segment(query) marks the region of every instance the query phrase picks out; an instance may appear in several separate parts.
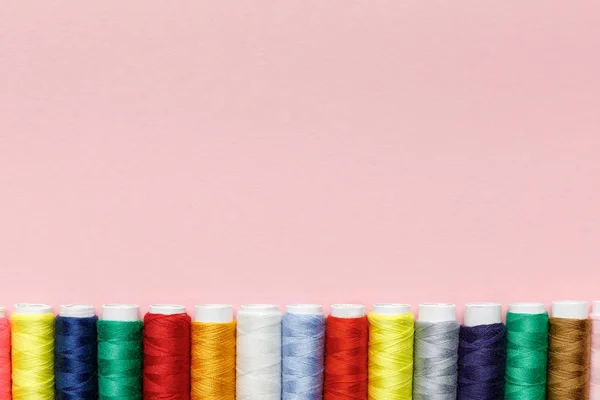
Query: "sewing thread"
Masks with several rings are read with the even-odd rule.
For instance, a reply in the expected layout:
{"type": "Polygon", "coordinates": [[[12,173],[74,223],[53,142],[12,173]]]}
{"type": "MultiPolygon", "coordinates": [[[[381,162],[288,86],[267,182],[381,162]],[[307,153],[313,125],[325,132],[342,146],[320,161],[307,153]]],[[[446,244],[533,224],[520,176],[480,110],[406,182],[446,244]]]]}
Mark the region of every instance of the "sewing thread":
{"type": "Polygon", "coordinates": [[[143,325],[142,321],[123,321],[99,320],[97,324],[98,338],[98,372],[99,400],[142,400],[142,361],[143,325]]]}
{"type": "Polygon", "coordinates": [[[144,318],[144,338],[143,347],[144,351],[143,384],[144,400],[156,400],[171,399],[188,400],[190,396],[190,371],[191,349],[191,318],[186,314],[172,314],[171,315],[147,313],[144,318]]]}
{"type": "Polygon", "coordinates": [[[506,357],[506,329],[504,323],[488,324],[469,327],[464,325],[460,327],[459,338],[458,382],[457,400],[499,400],[504,398],[504,380],[506,357]]]}
{"type": "Polygon", "coordinates": [[[235,400],[235,392],[236,340],[236,321],[224,323],[192,322],[192,349],[191,372],[191,400],[235,400]]]}
{"type": "Polygon", "coordinates": [[[56,400],[96,400],[98,395],[97,362],[97,317],[67,317],[57,316],[55,320],[55,358],[56,400]]]}
{"type": "Polygon", "coordinates": [[[414,317],[412,313],[407,313],[395,315],[387,315],[371,313],[367,316],[370,324],[369,330],[368,375],[368,395],[370,400],[412,400],[412,392],[414,341],[414,317]]]}
{"type": "Polygon", "coordinates": [[[591,330],[591,324],[589,319],[549,318],[548,378],[547,383],[547,400],[587,400],[589,396],[589,361],[591,330]]]}
{"type": "Polygon", "coordinates": [[[237,336],[236,375],[236,400],[281,400],[281,330],[282,314],[277,306],[263,305],[244,305],[237,313],[237,336]]]}
{"type": "Polygon", "coordinates": [[[456,321],[433,322],[415,321],[415,350],[413,392],[413,399],[418,400],[455,400],[457,393],[457,365],[458,359],[459,325],[456,321]]]}
{"type": "Polygon", "coordinates": [[[325,317],[321,314],[297,314],[288,312],[284,315],[282,323],[282,400],[317,400],[322,398],[323,389],[325,335],[325,317]]]}
{"type": "Polygon", "coordinates": [[[505,379],[505,400],[545,400],[546,394],[547,361],[548,349],[548,313],[530,314],[508,312],[506,316],[507,344],[507,352],[505,379]]]}
{"type": "Polygon", "coordinates": [[[11,363],[10,352],[11,342],[10,323],[7,318],[0,318],[0,399],[11,399],[11,363]]]}
{"type": "Polygon", "coordinates": [[[11,317],[12,341],[12,400],[54,400],[54,313],[30,314],[12,313],[11,317]]]}
{"type": "Polygon", "coordinates": [[[324,389],[324,400],[367,399],[368,395],[368,321],[366,316],[353,318],[345,318],[330,316],[327,317],[326,334],[325,372],[324,389]]]}
{"type": "Polygon", "coordinates": [[[592,333],[591,340],[590,375],[590,393],[589,400],[600,400],[600,314],[591,314],[592,333]]]}

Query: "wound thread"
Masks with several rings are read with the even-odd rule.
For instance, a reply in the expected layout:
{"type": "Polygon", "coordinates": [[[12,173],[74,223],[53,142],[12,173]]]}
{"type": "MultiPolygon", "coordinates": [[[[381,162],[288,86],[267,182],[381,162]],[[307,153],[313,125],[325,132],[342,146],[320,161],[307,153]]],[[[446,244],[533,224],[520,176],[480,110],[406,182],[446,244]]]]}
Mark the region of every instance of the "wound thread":
{"type": "Polygon", "coordinates": [[[414,342],[414,314],[408,313],[393,315],[385,315],[372,312],[368,316],[369,323],[368,384],[368,396],[370,400],[412,400],[412,393],[414,342]]]}
{"type": "Polygon", "coordinates": [[[325,374],[324,387],[324,400],[342,400],[351,399],[355,400],[368,399],[368,321],[366,316],[353,318],[343,318],[331,316],[327,316],[326,332],[325,374]]]}
{"type": "Polygon", "coordinates": [[[157,314],[147,313],[144,318],[144,341],[143,396],[144,400],[162,400],[169,399],[188,400],[190,396],[191,329],[191,318],[186,314],[157,314]]]}
{"type": "Polygon", "coordinates": [[[10,321],[4,317],[0,319],[0,399],[5,399],[9,400],[11,397],[11,361],[10,354],[11,342],[10,321]]]}
{"type": "Polygon", "coordinates": [[[56,400],[96,400],[98,396],[97,361],[97,329],[96,325],[98,320],[96,316],[82,318],[57,316],[55,320],[55,358],[56,400]]]}
{"type": "Polygon", "coordinates": [[[457,365],[458,359],[459,325],[457,321],[431,322],[416,321],[415,326],[415,349],[413,395],[414,400],[455,400],[457,393],[457,365]]]}
{"type": "Polygon", "coordinates": [[[191,400],[235,400],[235,393],[236,377],[235,373],[236,361],[236,321],[225,323],[192,322],[192,349],[191,372],[191,400]]]}
{"type": "Polygon", "coordinates": [[[98,338],[98,372],[99,400],[142,400],[142,361],[143,325],[142,321],[125,321],[99,320],[97,324],[98,338]]]}
{"type": "Polygon", "coordinates": [[[457,400],[499,400],[504,398],[504,380],[506,357],[506,330],[503,323],[488,324],[469,327],[464,325],[460,327],[459,340],[458,377],[457,400]]]}
{"type": "Polygon", "coordinates": [[[591,324],[589,319],[554,318],[549,318],[549,325],[548,375],[547,382],[547,400],[587,400],[589,396],[589,380],[591,324]]]}
{"type": "Polygon", "coordinates": [[[12,342],[12,400],[54,400],[54,313],[31,314],[13,313],[11,316],[12,342]]]}
{"type": "Polygon", "coordinates": [[[590,393],[589,400],[600,400],[600,314],[592,314],[590,317],[592,326],[590,368],[590,393]]]}

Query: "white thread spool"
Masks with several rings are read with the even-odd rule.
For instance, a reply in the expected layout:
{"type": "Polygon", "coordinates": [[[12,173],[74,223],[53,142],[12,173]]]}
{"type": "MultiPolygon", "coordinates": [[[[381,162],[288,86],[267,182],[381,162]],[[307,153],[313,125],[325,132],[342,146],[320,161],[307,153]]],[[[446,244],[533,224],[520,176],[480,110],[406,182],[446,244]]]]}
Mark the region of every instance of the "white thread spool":
{"type": "Polygon", "coordinates": [[[411,312],[411,306],[407,304],[383,303],[374,304],[373,309],[373,314],[384,315],[391,315],[389,316],[407,314],[411,312]]]}
{"type": "Polygon", "coordinates": [[[135,304],[104,304],[102,307],[102,319],[108,321],[117,321],[126,322],[139,321],[140,319],[139,305],[135,304]]]}
{"type": "Polygon", "coordinates": [[[46,304],[34,303],[18,303],[14,305],[15,313],[22,314],[41,314],[52,313],[52,309],[50,305],[46,304]]]}
{"type": "Polygon", "coordinates": [[[502,322],[502,307],[500,303],[477,302],[472,303],[467,303],[465,306],[464,325],[468,327],[497,324],[502,322]]]}
{"type": "Polygon", "coordinates": [[[513,303],[509,305],[509,312],[516,314],[542,314],[546,312],[546,309],[544,303],[532,302],[516,302],[518,303],[513,303]]]}
{"type": "Polygon", "coordinates": [[[184,314],[186,313],[186,309],[184,305],[172,304],[153,304],[149,306],[149,313],[152,314],[171,315],[184,314]]]}
{"type": "Polygon", "coordinates": [[[589,307],[588,302],[584,301],[572,301],[554,301],[552,304],[552,317],[555,318],[580,319],[587,319],[589,307]]]}
{"type": "Polygon", "coordinates": [[[419,304],[418,321],[423,322],[428,322],[432,323],[452,321],[456,321],[456,308],[455,304],[445,303],[423,303],[419,304]]]}
{"type": "Polygon", "coordinates": [[[0,309],[0,318],[5,318],[6,316],[6,308],[3,306],[1,306],[0,309]]]}
{"type": "Polygon", "coordinates": [[[332,304],[330,315],[334,317],[341,318],[359,318],[363,317],[366,313],[366,306],[359,304],[332,304]]]}
{"type": "Polygon", "coordinates": [[[600,316],[600,301],[593,301],[592,306],[592,310],[591,314],[600,316]]]}
{"type": "Polygon", "coordinates": [[[233,308],[231,305],[223,304],[199,304],[195,306],[195,313],[194,320],[195,322],[212,323],[228,323],[233,321],[233,308]]]}
{"type": "Polygon", "coordinates": [[[282,314],[278,305],[268,304],[249,304],[242,305],[237,317],[237,347],[236,368],[237,372],[236,381],[236,398],[247,400],[281,400],[281,332],[282,314]]]}
{"type": "Polygon", "coordinates": [[[323,313],[321,305],[313,304],[291,304],[286,306],[286,312],[290,314],[307,315],[322,315],[323,313]]]}
{"type": "Polygon", "coordinates": [[[94,306],[89,304],[69,304],[67,305],[60,305],[59,312],[59,316],[64,317],[83,318],[87,318],[95,316],[94,306]]]}

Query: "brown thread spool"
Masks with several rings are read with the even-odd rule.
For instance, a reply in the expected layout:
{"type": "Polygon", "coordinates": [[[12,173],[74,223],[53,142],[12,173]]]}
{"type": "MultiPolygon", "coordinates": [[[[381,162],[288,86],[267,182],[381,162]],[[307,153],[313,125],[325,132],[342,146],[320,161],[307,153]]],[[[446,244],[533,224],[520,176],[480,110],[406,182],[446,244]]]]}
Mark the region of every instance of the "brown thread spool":
{"type": "Polygon", "coordinates": [[[548,363],[547,400],[589,400],[589,383],[591,324],[587,317],[588,311],[588,302],[571,302],[554,302],[552,316],[549,320],[549,340],[548,363]]]}

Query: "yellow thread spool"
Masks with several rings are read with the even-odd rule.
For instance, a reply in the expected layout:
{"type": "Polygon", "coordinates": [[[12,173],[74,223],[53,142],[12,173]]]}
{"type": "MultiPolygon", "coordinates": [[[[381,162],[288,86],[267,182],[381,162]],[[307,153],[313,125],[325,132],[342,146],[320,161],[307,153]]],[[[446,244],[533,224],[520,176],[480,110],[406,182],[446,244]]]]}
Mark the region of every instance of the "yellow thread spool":
{"type": "Polygon", "coordinates": [[[368,395],[370,400],[412,400],[412,394],[414,335],[414,317],[408,305],[380,304],[374,306],[374,311],[367,316],[370,322],[369,343],[369,372],[368,395]]]}
{"type": "Polygon", "coordinates": [[[11,317],[12,351],[12,400],[54,400],[54,316],[50,306],[41,304],[17,304],[11,317]]]}
{"type": "Polygon", "coordinates": [[[236,394],[236,324],[233,320],[233,308],[229,305],[215,305],[208,304],[196,306],[195,320],[192,324],[192,352],[191,375],[191,400],[235,400],[236,394]]]}

